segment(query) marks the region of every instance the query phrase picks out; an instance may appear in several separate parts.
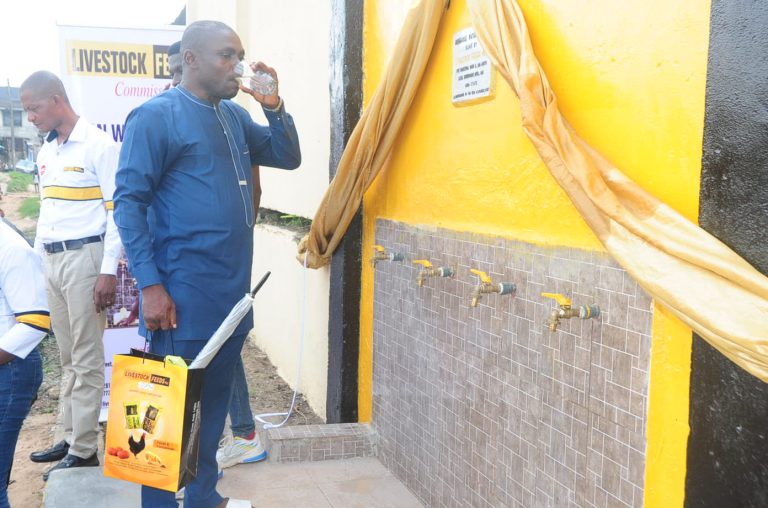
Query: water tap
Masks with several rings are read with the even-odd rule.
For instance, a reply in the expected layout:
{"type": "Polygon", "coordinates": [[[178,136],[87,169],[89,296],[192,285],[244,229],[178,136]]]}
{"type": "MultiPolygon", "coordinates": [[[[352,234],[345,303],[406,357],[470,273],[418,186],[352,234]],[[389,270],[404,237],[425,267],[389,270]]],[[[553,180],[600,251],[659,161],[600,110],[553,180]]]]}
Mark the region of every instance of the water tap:
{"type": "Polygon", "coordinates": [[[577,317],[581,319],[588,319],[598,317],[600,314],[599,306],[593,305],[580,306],[576,308],[571,308],[571,299],[561,294],[553,293],[541,293],[541,296],[554,299],[558,303],[559,307],[551,311],[548,321],[548,327],[551,332],[555,332],[561,319],[577,317]]]}
{"type": "Polygon", "coordinates": [[[510,294],[514,294],[516,291],[516,285],[513,283],[501,282],[503,283],[493,283],[491,278],[486,273],[476,269],[470,269],[471,272],[479,277],[480,281],[471,294],[471,298],[470,307],[476,307],[483,294],[497,293],[501,295],[510,294]]]}
{"type": "Polygon", "coordinates": [[[374,252],[374,256],[370,259],[371,265],[375,268],[378,261],[382,261],[386,260],[391,261],[402,261],[405,257],[400,253],[386,253],[384,247],[379,245],[373,245],[374,252]]]}
{"type": "Polygon", "coordinates": [[[444,267],[434,268],[428,260],[415,260],[411,263],[421,265],[422,267],[419,272],[417,278],[417,283],[419,287],[422,287],[426,278],[431,277],[453,277],[455,271],[453,268],[445,266],[444,267]]]}

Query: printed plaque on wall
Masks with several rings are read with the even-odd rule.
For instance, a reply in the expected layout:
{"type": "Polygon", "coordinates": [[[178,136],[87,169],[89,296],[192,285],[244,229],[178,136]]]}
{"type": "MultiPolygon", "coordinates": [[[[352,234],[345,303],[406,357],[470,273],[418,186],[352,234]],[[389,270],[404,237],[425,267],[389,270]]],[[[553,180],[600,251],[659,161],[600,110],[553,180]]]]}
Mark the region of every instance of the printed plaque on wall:
{"type": "Polygon", "coordinates": [[[492,74],[492,63],[483,50],[473,28],[466,28],[455,33],[453,40],[452,97],[453,104],[460,104],[492,96],[493,91],[492,74]]]}

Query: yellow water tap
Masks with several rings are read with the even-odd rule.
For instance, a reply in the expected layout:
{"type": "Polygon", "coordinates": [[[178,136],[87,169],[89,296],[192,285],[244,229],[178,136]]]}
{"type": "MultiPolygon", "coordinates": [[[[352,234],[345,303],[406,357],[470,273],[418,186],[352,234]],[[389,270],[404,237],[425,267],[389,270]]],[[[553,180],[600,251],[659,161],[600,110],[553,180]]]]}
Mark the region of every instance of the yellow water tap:
{"type": "Polygon", "coordinates": [[[452,277],[456,271],[453,268],[444,266],[437,268],[433,267],[430,261],[426,260],[414,260],[411,262],[422,266],[417,277],[417,283],[419,287],[422,287],[426,278],[431,277],[452,277]]]}
{"type": "Polygon", "coordinates": [[[570,308],[572,303],[571,299],[562,294],[556,293],[541,293],[541,296],[553,299],[557,302],[560,307],[566,308],[570,308]]]}
{"type": "Polygon", "coordinates": [[[572,308],[572,302],[570,298],[558,293],[541,293],[541,296],[553,299],[558,303],[559,308],[553,309],[550,314],[548,322],[548,327],[551,332],[556,331],[560,320],[570,318],[577,317],[581,319],[588,319],[598,317],[600,314],[599,306],[593,305],[580,306],[576,308],[572,308]]]}
{"type": "Polygon", "coordinates": [[[471,295],[470,307],[476,307],[480,299],[482,294],[497,293],[501,295],[516,293],[516,285],[513,283],[505,283],[505,282],[494,284],[492,280],[485,272],[475,269],[470,269],[470,272],[478,276],[480,281],[478,285],[474,289],[471,295]]]}
{"type": "Polygon", "coordinates": [[[404,258],[401,253],[386,253],[385,248],[380,245],[373,245],[374,252],[374,256],[370,259],[371,265],[375,268],[378,261],[382,261],[386,260],[391,261],[402,261],[404,258]]]}

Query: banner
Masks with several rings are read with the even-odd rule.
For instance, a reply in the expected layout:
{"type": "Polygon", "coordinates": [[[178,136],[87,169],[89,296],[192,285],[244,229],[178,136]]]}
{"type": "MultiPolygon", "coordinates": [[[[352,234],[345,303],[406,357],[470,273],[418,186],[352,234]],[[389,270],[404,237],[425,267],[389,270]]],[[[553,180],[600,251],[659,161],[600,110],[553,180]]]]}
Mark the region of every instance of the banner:
{"type": "MultiPolygon", "coordinates": [[[[74,110],[83,118],[109,134],[117,143],[122,143],[126,116],[135,108],[147,100],[163,92],[171,79],[167,56],[168,46],[181,39],[184,26],[169,26],[155,29],[145,28],[114,28],[59,25],[60,75],[74,110]]],[[[144,339],[138,335],[136,326],[117,327],[117,323],[128,316],[139,295],[127,270],[127,262],[122,259],[118,268],[118,280],[115,304],[107,312],[107,329],[104,334],[105,378],[100,421],[106,421],[109,401],[112,360],[115,354],[128,353],[131,348],[144,349],[144,339]]]]}
{"type": "Polygon", "coordinates": [[[124,354],[132,349],[140,350],[144,350],[145,346],[145,342],[144,338],[138,335],[136,326],[131,327],[115,328],[109,328],[105,330],[104,335],[105,380],[105,386],[103,391],[102,402],[99,418],[100,423],[107,420],[111,387],[112,369],[114,356],[120,354],[124,354]]]}
{"type": "Polygon", "coordinates": [[[90,27],[59,25],[60,75],[74,110],[85,119],[105,131],[118,143],[122,142],[125,120],[130,111],[152,97],[162,92],[171,80],[168,64],[167,50],[170,45],[181,39],[184,26],[171,26],[155,29],[90,27]]]}

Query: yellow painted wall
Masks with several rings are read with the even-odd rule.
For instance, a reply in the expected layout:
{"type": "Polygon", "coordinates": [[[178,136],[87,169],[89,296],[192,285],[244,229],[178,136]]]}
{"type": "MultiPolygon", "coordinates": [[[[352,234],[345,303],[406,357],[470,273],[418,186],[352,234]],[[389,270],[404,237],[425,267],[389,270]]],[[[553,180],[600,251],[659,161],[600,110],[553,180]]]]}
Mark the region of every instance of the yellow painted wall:
{"type": "MultiPolygon", "coordinates": [[[[703,128],[710,4],[683,0],[520,0],[537,55],[559,99],[561,110],[577,132],[638,183],[690,219],[697,219],[703,128]]],[[[451,102],[452,35],[471,24],[465,0],[452,0],[405,128],[385,170],[364,197],[363,255],[371,255],[376,217],[487,234],[538,244],[604,250],[550,175],[520,127],[519,103],[505,83],[497,78],[495,98],[475,105],[456,107],[451,102]]],[[[681,506],[684,483],[691,331],[657,308],[654,315],[654,327],[649,418],[646,506],[681,506]],[[678,471],[665,478],[665,497],[653,497],[661,492],[655,488],[664,470],[678,471]],[[670,419],[677,423],[668,429],[664,424],[670,419]]],[[[386,65],[411,0],[368,0],[365,4],[364,54],[365,98],[369,101],[386,65]]],[[[371,419],[372,333],[373,271],[365,263],[362,276],[360,378],[359,410],[361,422],[371,419]]]]}
{"type": "Polygon", "coordinates": [[[645,506],[651,508],[682,507],[684,501],[688,433],[690,433],[689,416],[690,362],[692,345],[691,330],[662,307],[654,305],[650,387],[649,391],[645,483],[645,506]]]}

